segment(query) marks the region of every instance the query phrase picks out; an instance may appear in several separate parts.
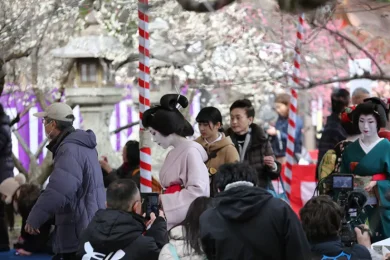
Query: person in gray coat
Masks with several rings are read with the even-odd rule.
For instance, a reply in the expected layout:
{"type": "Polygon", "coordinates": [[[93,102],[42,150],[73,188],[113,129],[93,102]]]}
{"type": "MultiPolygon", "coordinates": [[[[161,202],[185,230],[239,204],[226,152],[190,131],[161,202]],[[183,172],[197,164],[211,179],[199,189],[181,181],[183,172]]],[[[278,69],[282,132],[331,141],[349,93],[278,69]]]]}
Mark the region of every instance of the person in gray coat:
{"type": "MultiPolygon", "coordinates": [[[[0,183],[4,180],[8,178],[13,176],[14,163],[12,157],[12,144],[10,124],[10,118],[6,114],[2,105],[0,103],[0,183]]],[[[8,230],[7,225],[5,219],[5,207],[4,203],[0,201],[0,251],[9,251],[9,243],[8,230]]]]}
{"type": "Polygon", "coordinates": [[[78,248],[81,232],[87,227],[97,210],[105,208],[106,195],[103,180],[102,171],[98,160],[98,156],[96,148],[96,135],[90,130],[75,130],[72,125],[74,120],[73,111],[69,106],[63,103],[53,103],[43,112],[33,114],[43,120],[46,134],[50,142],[47,148],[53,153],[54,163],[54,168],[46,188],[39,198],[29,215],[25,229],[28,233],[33,234],[39,232],[38,228],[42,225],[51,217],[55,216],[55,231],[53,249],[56,255],[52,259],[71,260],[76,259],[76,253],[78,248]]]}

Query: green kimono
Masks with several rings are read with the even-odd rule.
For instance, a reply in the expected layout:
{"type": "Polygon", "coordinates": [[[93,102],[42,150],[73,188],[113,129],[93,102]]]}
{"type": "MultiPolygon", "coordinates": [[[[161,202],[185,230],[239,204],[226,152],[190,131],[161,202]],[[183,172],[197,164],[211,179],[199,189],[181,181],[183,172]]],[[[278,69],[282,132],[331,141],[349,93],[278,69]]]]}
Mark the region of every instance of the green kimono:
{"type": "MultiPolygon", "coordinates": [[[[377,186],[379,198],[380,210],[380,220],[382,224],[382,229],[386,238],[390,238],[390,201],[386,200],[385,194],[390,191],[390,142],[386,139],[381,140],[378,144],[367,153],[362,149],[358,139],[354,142],[348,145],[342,156],[342,159],[340,173],[353,174],[357,176],[371,176],[375,174],[382,173],[386,174],[388,180],[377,181],[377,186]]],[[[368,220],[370,223],[370,213],[368,216],[368,220]]]]}

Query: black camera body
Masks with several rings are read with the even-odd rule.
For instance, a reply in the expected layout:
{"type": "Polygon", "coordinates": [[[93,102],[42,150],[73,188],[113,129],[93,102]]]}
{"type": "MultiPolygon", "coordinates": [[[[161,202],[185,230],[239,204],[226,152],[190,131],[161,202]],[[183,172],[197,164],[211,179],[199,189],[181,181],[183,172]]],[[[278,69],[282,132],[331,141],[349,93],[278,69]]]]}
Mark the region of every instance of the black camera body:
{"type": "Polygon", "coordinates": [[[143,199],[142,208],[142,212],[145,213],[145,218],[148,220],[150,220],[150,214],[153,213],[157,216],[155,217],[159,216],[159,193],[141,193],[141,198],[143,199]]]}
{"type": "Polygon", "coordinates": [[[332,174],[331,177],[331,187],[332,192],[335,196],[333,198],[341,208],[342,208],[344,212],[342,221],[340,234],[341,240],[344,246],[350,247],[357,243],[356,236],[354,229],[355,225],[351,224],[354,223],[363,207],[365,202],[361,206],[355,198],[358,195],[354,191],[354,176],[350,174],[332,174]]]}

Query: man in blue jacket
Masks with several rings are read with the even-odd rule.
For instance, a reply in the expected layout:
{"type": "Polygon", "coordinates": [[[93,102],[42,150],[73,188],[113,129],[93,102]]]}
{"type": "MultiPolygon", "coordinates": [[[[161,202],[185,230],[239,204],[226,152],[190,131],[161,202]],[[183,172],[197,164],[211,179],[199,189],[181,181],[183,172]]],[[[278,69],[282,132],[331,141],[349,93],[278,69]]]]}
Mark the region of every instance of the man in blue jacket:
{"type": "Polygon", "coordinates": [[[78,247],[80,234],[88,225],[97,210],[105,208],[105,203],[106,199],[101,168],[98,159],[98,155],[96,149],[96,135],[90,130],[75,130],[72,125],[74,120],[74,116],[71,107],[63,103],[53,103],[43,112],[33,114],[41,119],[42,117],[46,135],[50,142],[47,147],[53,154],[54,164],[54,168],[49,180],[48,186],[39,198],[29,215],[25,229],[29,234],[35,234],[39,232],[39,228],[51,217],[55,216],[55,233],[53,249],[56,254],[52,259],[71,260],[76,259],[76,254],[78,247]]]}

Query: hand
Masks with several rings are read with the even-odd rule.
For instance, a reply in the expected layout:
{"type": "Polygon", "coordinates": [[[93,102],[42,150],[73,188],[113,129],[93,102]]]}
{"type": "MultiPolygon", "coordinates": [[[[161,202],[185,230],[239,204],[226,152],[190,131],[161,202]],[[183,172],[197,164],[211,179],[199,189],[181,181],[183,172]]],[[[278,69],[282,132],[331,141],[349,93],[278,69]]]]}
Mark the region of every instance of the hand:
{"type": "Polygon", "coordinates": [[[370,182],[367,186],[366,185],[364,189],[368,192],[369,192],[376,186],[377,182],[378,181],[370,181],[370,182]]]}
{"type": "Polygon", "coordinates": [[[271,126],[271,127],[268,128],[267,133],[267,134],[271,136],[275,136],[277,133],[277,132],[276,128],[271,126]]]}
{"type": "Polygon", "coordinates": [[[18,254],[18,255],[23,256],[28,256],[32,255],[32,253],[24,250],[25,249],[18,249],[16,250],[18,254]]]}
{"type": "Polygon", "coordinates": [[[35,235],[40,234],[40,233],[39,229],[35,228],[34,228],[29,224],[27,223],[25,226],[25,231],[30,234],[33,235],[35,235]]]}
{"type": "Polygon", "coordinates": [[[386,260],[390,260],[390,253],[387,253],[384,258],[386,260]]]}
{"type": "MultiPolygon", "coordinates": [[[[151,226],[154,222],[156,218],[156,217],[155,213],[151,212],[153,213],[150,213],[150,220],[149,220],[145,222],[145,226],[147,227],[151,226]]],[[[145,214],[144,212],[143,217],[146,217],[146,213],[145,214]]]]}
{"type": "Polygon", "coordinates": [[[274,168],[274,165],[275,161],[273,156],[265,156],[263,160],[264,160],[264,164],[272,168],[273,166],[274,168]]]}
{"type": "Polygon", "coordinates": [[[108,173],[112,172],[112,168],[111,167],[105,158],[102,159],[104,160],[99,160],[99,162],[102,168],[108,173]]]}
{"type": "Polygon", "coordinates": [[[369,231],[369,227],[366,225],[360,225],[361,228],[363,228],[363,233],[362,230],[356,226],[354,230],[356,234],[358,244],[362,245],[368,248],[372,247],[371,246],[371,240],[369,231]]]}

